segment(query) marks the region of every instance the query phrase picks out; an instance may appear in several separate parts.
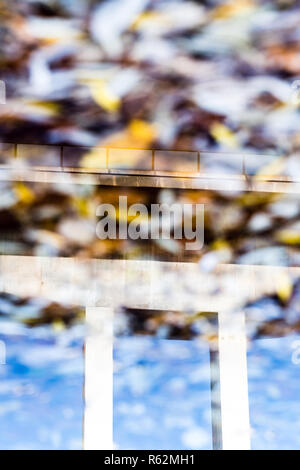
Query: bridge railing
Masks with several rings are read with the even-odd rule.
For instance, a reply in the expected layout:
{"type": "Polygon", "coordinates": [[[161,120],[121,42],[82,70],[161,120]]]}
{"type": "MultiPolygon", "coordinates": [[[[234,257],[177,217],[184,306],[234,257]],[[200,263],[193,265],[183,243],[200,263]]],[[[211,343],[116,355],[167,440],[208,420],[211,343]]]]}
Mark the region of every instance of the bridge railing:
{"type": "Polygon", "coordinates": [[[189,176],[241,176],[266,180],[271,179],[275,181],[300,181],[300,161],[299,156],[290,156],[234,152],[224,152],[177,150],[130,148],[100,147],[28,144],[10,143],[0,143],[0,167],[25,167],[35,169],[60,170],[95,173],[118,172],[148,174],[181,174],[189,176]]]}

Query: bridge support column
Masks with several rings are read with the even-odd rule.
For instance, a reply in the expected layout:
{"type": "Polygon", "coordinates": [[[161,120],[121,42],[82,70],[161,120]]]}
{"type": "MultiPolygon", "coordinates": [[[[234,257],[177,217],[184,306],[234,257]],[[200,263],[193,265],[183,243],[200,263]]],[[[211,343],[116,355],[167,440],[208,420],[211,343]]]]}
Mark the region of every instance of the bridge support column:
{"type": "Polygon", "coordinates": [[[100,308],[92,307],[86,309],[87,336],[85,350],[85,406],[84,429],[84,450],[113,450],[113,309],[109,308],[100,308]]]}

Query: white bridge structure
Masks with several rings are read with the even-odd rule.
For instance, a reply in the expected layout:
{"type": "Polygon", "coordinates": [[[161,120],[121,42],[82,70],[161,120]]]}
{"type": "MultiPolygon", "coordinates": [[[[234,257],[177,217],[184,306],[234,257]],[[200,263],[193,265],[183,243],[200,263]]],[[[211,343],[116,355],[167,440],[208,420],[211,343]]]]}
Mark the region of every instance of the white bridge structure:
{"type": "MultiPolygon", "coordinates": [[[[213,313],[218,319],[218,335],[217,354],[210,357],[217,363],[218,375],[212,378],[212,388],[219,390],[212,403],[212,429],[214,449],[250,449],[251,445],[248,392],[246,314],[243,308],[244,302],[258,299],[261,295],[274,294],[284,275],[294,279],[300,277],[300,268],[273,266],[219,265],[213,273],[202,273],[197,263],[173,262],[150,260],[111,260],[14,256],[2,255],[0,259],[0,291],[23,296],[42,297],[58,302],[77,304],[86,309],[86,321],[89,327],[85,350],[85,412],[83,445],[85,449],[113,449],[113,317],[120,307],[183,312],[190,310],[213,313]]],[[[106,185],[104,186],[172,188],[185,189],[275,192],[289,194],[299,199],[300,183],[287,174],[275,178],[262,172],[256,177],[244,155],[211,155],[212,160],[226,162],[226,158],[237,161],[240,172],[224,170],[218,174],[208,165],[209,153],[192,152],[188,155],[177,155],[175,169],[172,173],[167,168],[173,152],[147,151],[146,158],[142,159],[145,168],[125,168],[115,163],[125,149],[107,149],[99,151],[99,158],[104,168],[82,168],[63,163],[71,150],[50,148],[50,152],[57,152],[58,164],[50,166],[34,163],[34,156],[44,152],[40,145],[32,149],[12,144],[2,144],[7,152],[13,152],[13,164],[4,162],[0,169],[0,180],[6,180],[106,185]],[[188,161],[188,171],[184,171],[184,161],[188,161]]]]}

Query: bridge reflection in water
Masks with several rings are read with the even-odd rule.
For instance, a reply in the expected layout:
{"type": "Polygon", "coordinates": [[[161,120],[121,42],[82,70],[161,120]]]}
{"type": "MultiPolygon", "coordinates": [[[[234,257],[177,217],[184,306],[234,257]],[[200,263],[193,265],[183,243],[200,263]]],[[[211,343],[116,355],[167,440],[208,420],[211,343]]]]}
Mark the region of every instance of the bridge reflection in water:
{"type": "MultiPolygon", "coordinates": [[[[196,262],[187,263],[182,261],[85,259],[74,258],[15,256],[3,254],[0,258],[1,289],[3,293],[79,305],[85,308],[88,331],[85,348],[85,387],[84,448],[113,448],[113,439],[120,446],[145,446],[140,428],[151,448],[159,447],[160,434],[153,431],[165,405],[168,410],[169,421],[163,421],[162,433],[170,428],[170,439],[175,428],[185,428],[177,445],[183,448],[208,447],[231,449],[250,449],[250,433],[248,372],[254,378],[250,385],[250,398],[257,397],[264,383],[275,401],[279,389],[268,387],[266,378],[254,373],[253,358],[267,352],[266,363],[274,365],[271,379],[275,381],[282,375],[275,373],[280,364],[289,376],[288,359],[273,363],[273,351],[264,346],[256,352],[250,350],[250,369],[247,371],[247,336],[246,331],[247,313],[243,306],[253,303],[265,295],[272,296],[284,275],[295,280],[299,278],[300,269],[293,267],[219,264],[213,272],[203,273],[196,262]],[[206,347],[175,343],[187,361],[181,372],[176,357],[176,347],[170,354],[171,343],[176,339],[121,339],[116,342],[115,432],[113,436],[113,317],[123,308],[140,311],[193,313],[209,312],[217,317],[217,333],[204,335],[206,347]],[[168,409],[165,401],[168,394],[185,398],[191,407],[180,406],[177,421],[170,419],[172,404],[168,409]],[[196,347],[202,348],[205,373],[195,387],[195,377],[202,374],[195,361],[196,347]],[[205,410],[210,400],[210,408],[195,420],[197,413],[196,403],[205,410]],[[161,357],[153,359],[151,354],[161,350],[161,357]],[[155,380],[162,381],[155,390],[151,388],[155,380]],[[190,382],[183,381],[184,370],[188,374],[190,382]],[[205,426],[212,427],[211,435],[205,431],[205,426]],[[153,405],[153,413],[145,414],[153,405]],[[141,429],[137,423],[141,417],[141,429]],[[140,441],[135,439],[140,432],[140,441]]],[[[0,175],[1,180],[10,180],[49,183],[72,183],[122,187],[190,189],[205,191],[215,190],[277,192],[299,195],[299,183],[287,171],[275,177],[246,165],[247,160],[241,155],[232,156],[232,165],[222,162],[224,156],[195,152],[180,152],[174,171],[168,171],[168,158],[174,158],[174,152],[137,150],[136,168],[124,168],[120,163],[112,164],[122,158],[116,149],[97,150],[98,168],[76,166],[70,149],[49,147],[49,163],[57,155],[58,160],[50,169],[45,148],[5,144],[3,148],[14,153],[14,160],[3,160],[0,175]],[[39,155],[43,155],[43,161],[38,161],[39,155]]],[[[264,399],[252,407],[254,424],[272,447],[272,437],[260,422],[264,399]]],[[[284,398],[294,405],[297,388],[291,385],[291,396],[284,398]]],[[[78,149],[79,155],[75,160],[81,162],[82,156],[78,149]]],[[[76,447],[75,438],[69,445],[76,447]]],[[[268,412],[273,413],[275,408],[269,407],[268,412]]],[[[276,349],[282,340],[276,340],[276,349]]],[[[285,440],[277,445],[286,446],[285,440]]],[[[171,445],[166,437],[165,445],[171,445]]],[[[54,446],[60,444],[54,439],[54,446]]]]}

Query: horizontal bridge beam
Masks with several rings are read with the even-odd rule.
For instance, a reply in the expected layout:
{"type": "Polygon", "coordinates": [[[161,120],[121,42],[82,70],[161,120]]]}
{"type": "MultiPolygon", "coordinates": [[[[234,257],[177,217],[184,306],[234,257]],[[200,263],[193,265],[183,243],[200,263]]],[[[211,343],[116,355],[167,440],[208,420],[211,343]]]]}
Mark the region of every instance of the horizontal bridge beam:
{"type": "Polygon", "coordinates": [[[166,310],[184,310],[221,311],[235,311],[247,302],[274,293],[282,282],[283,277],[300,278],[300,268],[237,265],[227,264],[219,265],[214,273],[202,273],[197,263],[124,260],[34,257],[0,255],[0,291],[14,294],[23,297],[43,297],[58,302],[75,304],[87,307],[117,307],[121,305],[131,308],[140,308],[166,310]]]}
{"type": "Polygon", "coordinates": [[[147,172],[143,171],[127,170],[101,170],[96,173],[89,170],[70,170],[58,168],[45,169],[43,168],[16,168],[0,167],[0,181],[20,181],[25,182],[71,184],[97,185],[142,188],[161,188],[194,190],[233,191],[248,191],[278,193],[284,193],[294,195],[300,194],[300,182],[294,182],[284,178],[276,180],[249,179],[243,175],[231,176],[226,177],[221,175],[209,176],[197,174],[184,174],[176,172],[171,173],[165,172],[151,171],[147,172]]]}

